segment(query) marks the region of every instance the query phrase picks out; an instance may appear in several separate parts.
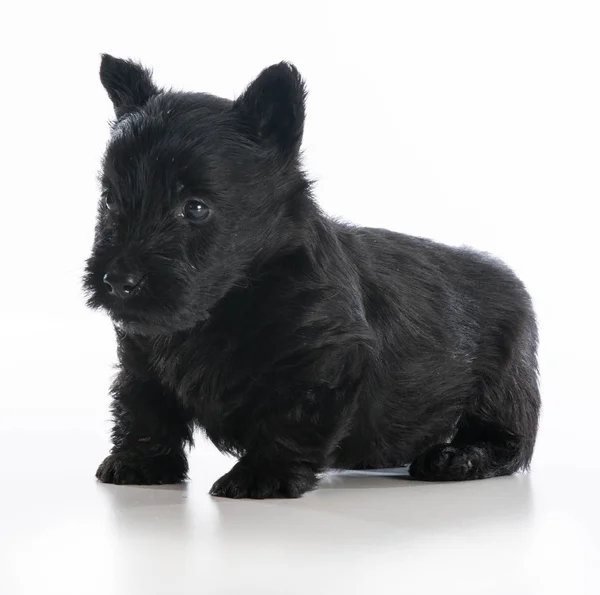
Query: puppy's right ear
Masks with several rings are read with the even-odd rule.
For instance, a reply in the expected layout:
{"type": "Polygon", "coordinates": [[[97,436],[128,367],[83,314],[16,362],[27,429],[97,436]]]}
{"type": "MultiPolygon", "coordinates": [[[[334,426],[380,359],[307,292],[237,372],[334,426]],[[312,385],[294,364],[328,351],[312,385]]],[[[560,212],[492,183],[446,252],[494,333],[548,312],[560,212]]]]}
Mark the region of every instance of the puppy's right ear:
{"type": "Polygon", "coordinates": [[[107,54],[103,54],[100,69],[100,79],[114,106],[116,116],[119,117],[145,104],[151,97],[159,92],[152,80],[151,72],[135,62],[116,58],[107,54]]]}
{"type": "Polygon", "coordinates": [[[262,144],[276,146],[283,155],[288,156],[297,155],[302,139],[304,125],[306,89],[303,81],[296,67],[286,62],[281,62],[263,70],[234,103],[234,107],[240,115],[247,130],[262,144]]]}

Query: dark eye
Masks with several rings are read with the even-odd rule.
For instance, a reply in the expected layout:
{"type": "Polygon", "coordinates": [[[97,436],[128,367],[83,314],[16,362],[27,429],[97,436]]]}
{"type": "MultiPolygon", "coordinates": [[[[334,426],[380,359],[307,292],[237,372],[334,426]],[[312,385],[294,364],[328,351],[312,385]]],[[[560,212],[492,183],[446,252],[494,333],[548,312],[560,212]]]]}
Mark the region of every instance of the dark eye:
{"type": "Polygon", "coordinates": [[[112,196],[110,195],[106,195],[104,200],[106,206],[109,211],[113,212],[117,210],[117,207],[116,202],[112,196]]]}
{"type": "Polygon", "coordinates": [[[210,212],[207,206],[201,201],[196,199],[193,199],[186,202],[183,207],[183,216],[189,219],[198,221],[203,220],[207,218],[210,212]]]}

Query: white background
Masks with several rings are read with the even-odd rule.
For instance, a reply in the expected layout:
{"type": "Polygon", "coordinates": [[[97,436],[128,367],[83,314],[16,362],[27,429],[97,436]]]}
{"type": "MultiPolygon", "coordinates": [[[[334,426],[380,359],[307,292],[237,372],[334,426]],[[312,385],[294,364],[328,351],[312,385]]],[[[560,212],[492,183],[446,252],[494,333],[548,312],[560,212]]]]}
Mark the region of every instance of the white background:
{"type": "Polygon", "coordinates": [[[1,121],[0,312],[2,343],[0,406],[0,592],[5,593],[192,593],[431,592],[490,593],[597,593],[600,589],[597,497],[600,336],[598,317],[598,201],[600,197],[600,3],[592,1],[280,2],[14,2],[3,9],[0,40],[1,121]],[[115,358],[111,322],[85,309],[79,279],[91,245],[98,190],[96,176],[113,110],[97,78],[100,52],[139,59],[153,68],[158,84],[234,97],[263,67],[286,58],[296,64],[309,84],[304,160],[325,211],[350,221],[477,247],[500,256],[517,271],[532,292],[540,323],[543,418],[531,475],[440,487],[381,477],[330,476],[320,490],[294,503],[220,503],[205,495],[212,482],[232,464],[201,440],[191,457],[192,483],[178,490],[97,486],[92,474],[108,448],[108,387],[115,358]]]}

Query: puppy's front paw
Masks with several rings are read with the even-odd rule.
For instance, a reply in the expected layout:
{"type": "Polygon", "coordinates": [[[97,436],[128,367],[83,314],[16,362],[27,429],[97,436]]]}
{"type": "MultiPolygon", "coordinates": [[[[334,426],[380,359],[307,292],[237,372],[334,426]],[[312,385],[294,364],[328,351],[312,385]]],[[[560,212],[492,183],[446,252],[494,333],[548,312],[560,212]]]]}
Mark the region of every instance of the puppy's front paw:
{"type": "Polygon", "coordinates": [[[215,482],[210,491],[211,496],[230,498],[250,498],[255,499],[278,498],[297,498],[316,486],[317,478],[312,470],[303,466],[290,467],[286,466],[259,466],[249,465],[241,461],[236,464],[230,471],[215,482]]]}
{"type": "Polygon", "coordinates": [[[151,456],[145,456],[134,453],[118,452],[110,455],[101,463],[96,472],[96,477],[104,483],[138,485],[172,484],[181,482],[186,479],[188,466],[184,453],[173,453],[151,456]]]}

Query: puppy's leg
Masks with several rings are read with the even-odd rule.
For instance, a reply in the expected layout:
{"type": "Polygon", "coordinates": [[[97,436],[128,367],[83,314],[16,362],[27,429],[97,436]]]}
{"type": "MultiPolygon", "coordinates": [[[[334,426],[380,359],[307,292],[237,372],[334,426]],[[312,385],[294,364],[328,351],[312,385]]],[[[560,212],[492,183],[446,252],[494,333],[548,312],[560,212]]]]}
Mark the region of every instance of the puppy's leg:
{"type": "Polygon", "coordinates": [[[517,362],[503,372],[502,376],[494,382],[486,382],[481,394],[469,411],[464,414],[459,421],[456,435],[450,443],[434,445],[414,460],[408,471],[415,479],[430,481],[455,481],[485,478],[511,474],[528,468],[532,455],[537,431],[540,402],[537,383],[537,375],[534,363],[528,367],[522,362],[517,362]]]}
{"type": "Polygon", "coordinates": [[[113,447],[110,454],[100,465],[95,476],[104,483],[145,485],[179,483],[187,477],[188,466],[184,446],[192,441],[192,430],[191,419],[172,395],[167,394],[157,381],[150,379],[141,379],[122,369],[114,384],[112,390],[114,397],[112,408],[114,423],[112,434],[113,447]]]}
{"type": "Polygon", "coordinates": [[[296,498],[316,487],[319,473],[326,468],[331,453],[348,430],[354,401],[342,403],[343,396],[331,389],[319,388],[294,400],[294,407],[261,420],[253,437],[252,444],[237,464],[214,484],[210,491],[210,495],[231,498],[296,498]]]}

